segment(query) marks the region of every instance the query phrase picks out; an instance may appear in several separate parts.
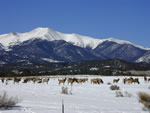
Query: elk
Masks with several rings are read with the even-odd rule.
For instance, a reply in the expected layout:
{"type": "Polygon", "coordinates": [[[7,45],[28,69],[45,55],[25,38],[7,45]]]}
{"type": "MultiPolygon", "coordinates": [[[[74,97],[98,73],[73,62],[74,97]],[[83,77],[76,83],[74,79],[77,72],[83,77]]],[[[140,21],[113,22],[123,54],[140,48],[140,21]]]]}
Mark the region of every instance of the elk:
{"type": "Polygon", "coordinates": [[[123,79],[124,84],[126,84],[127,81],[128,83],[129,84],[136,83],[140,84],[139,79],[138,78],[134,78],[130,77],[131,78],[127,78],[123,79]]]}
{"type": "Polygon", "coordinates": [[[124,84],[126,84],[127,80],[127,78],[124,78],[123,81],[124,84]]]}
{"type": "Polygon", "coordinates": [[[75,80],[76,79],[70,78],[68,78],[68,85],[70,82],[71,86],[75,80]]]}
{"type": "Polygon", "coordinates": [[[6,81],[15,80],[13,78],[9,77],[8,78],[7,76],[6,81]]]}
{"type": "Polygon", "coordinates": [[[144,81],[147,81],[148,80],[146,76],[144,76],[144,81]]]}
{"type": "Polygon", "coordinates": [[[98,84],[102,83],[103,84],[104,83],[102,79],[98,79],[97,82],[98,80],[98,84]]]}
{"type": "Polygon", "coordinates": [[[5,78],[3,76],[1,79],[2,83],[4,83],[5,78]]]}
{"type": "Polygon", "coordinates": [[[26,83],[32,79],[30,78],[24,78],[23,84],[24,83],[26,83]]]}
{"type": "Polygon", "coordinates": [[[21,80],[21,78],[19,78],[15,77],[14,80],[14,84],[17,83],[19,83],[21,80]]]}
{"type": "Polygon", "coordinates": [[[77,79],[76,83],[77,82],[78,83],[82,83],[84,81],[81,79],[77,79]]]}
{"type": "Polygon", "coordinates": [[[35,77],[33,78],[32,79],[33,83],[37,82],[38,84],[40,80],[41,81],[42,81],[41,78],[35,77]]]}
{"type": "Polygon", "coordinates": [[[88,78],[84,78],[85,82],[89,81],[88,80],[88,78]]]}
{"type": "Polygon", "coordinates": [[[120,79],[118,78],[119,79],[115,79],[114,78],[113,83],[118,83],[120,79]]]}
{"type": "Polygon", "coordinates": [[[140,84],[139,80],[140,79],[136,78],[132,80],[134,81],[132,82],[140,84]]]}
{"type": "Polygon", "coordinates": [[[45,81],[48,85],[49,79],[50,78],[45,78],[44,80],[43,78],[43,84],[45,81]]]}
{"type": "Polygon", "coordinates": [[[83,83],[89,80],[85,78],[82,79],[76,79],[76,82],[79,83],[83,83]]]}
{"type": "Polygon", "coordinates": [[[103,85],[103,80],[99,78],[95,78],[97,79],[91,79],[91,83],[95,84],[99,84],[102,83],[103,85]]]}
{"type": "Polygon", "coordinates": [[[64,84],[67,78],[65,77],[66,78],[62,80],[58,79],[60,85],[62,82],[64,84]]]}

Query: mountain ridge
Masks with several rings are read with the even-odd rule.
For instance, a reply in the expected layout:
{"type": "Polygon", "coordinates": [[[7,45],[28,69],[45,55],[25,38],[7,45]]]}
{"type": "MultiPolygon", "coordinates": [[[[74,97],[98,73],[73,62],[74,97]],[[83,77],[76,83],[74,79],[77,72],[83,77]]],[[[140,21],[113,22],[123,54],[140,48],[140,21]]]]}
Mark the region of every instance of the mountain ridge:
{"type": "Polygon", "coordinates": [[[95,49],[97,46],[105,41],[110,41],[115,42],[119,44],[131,44],[136,47],[146,50],[150,50],[150,48],[145,48],[142,46],[137,45],[132,43],[128,41],[116,39],[114,38],[100,39],[92,38],[94,37],[85,36],[73,33],[71,34],[65,34],[54,30],[50,28],[45,28],[39,27],[35,29],[34,29],[31,31],[23,33],[17,33],[13,32],[6,34],[4,34],[0,35],[0,43],[4,46],[5,50],[9,50],[9,47],[12,46],[16,45],[28,40],[40,39],[45,40],[51,41],[56,40],[63,40],[67,42],[69,42],[77,46],[82,47],[84,48],[89,47],[93,49],[95,49]]]}
{"type": "Polygon", "coordinates": [[[134,44],[128,41],[120,40],[114,38],[102,39],[96,39],[91,37],[79,35],[77,34],[66,34],[56,31],[53,30],[49,28],[37,28],[29,32],[23,33],[17,33],[13,32],[6,34],[0,35],[0,64],[5,63],[12,63],[19,62],[24,60],[28,61],[41,62],[39,63],[50,62],[76,62],[84,60],[96,60],[115,59],[120,59],[132,62],[150,62],[150,48],[145,48],[141,46],[137,45],[134,44]]]}

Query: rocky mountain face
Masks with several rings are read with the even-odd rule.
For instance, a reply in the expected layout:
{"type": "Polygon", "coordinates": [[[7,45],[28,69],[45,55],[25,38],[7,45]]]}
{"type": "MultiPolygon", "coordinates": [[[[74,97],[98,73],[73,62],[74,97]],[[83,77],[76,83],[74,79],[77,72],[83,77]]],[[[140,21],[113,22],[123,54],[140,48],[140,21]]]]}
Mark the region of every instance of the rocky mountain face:
{"type": "Polygon", "coordinates": [[[85,60],[94,60],[115,59],[120,59],[132,62],[150,62],[150,49],[148,48],[144,48],[140,46],[131,43],[131,42],[115,39],[110,38],[108,39],[95,39],[90,37],[78,35],[76,34],[64,34],[53,30],[48,28],[37,28],[37,29],[30,31],[32,32],[22,33],[12,33],[0,35],[0,64],[16,63],[24,61],[39,63],[60,62],[75,62],[85,60]]]}
{"type": "Polygon", "coordinates": [[[128,61],[134,62],[135,61],[140,57],[144,55],[147,51],[136,47],[132,45],[128,44],[119,44],[115,42],[107,41],[104,42],[99,45],[93,50],[96,56],[100,56],[98,55],[101,54],[105,56],[110,59],[122,59],[128,61]]]}
{"type": "Polygon", "coordinates": [[[136,60],[136,62],[149,62],[150,64],[150,51],[147,51],[146,53],[136,60]]]}

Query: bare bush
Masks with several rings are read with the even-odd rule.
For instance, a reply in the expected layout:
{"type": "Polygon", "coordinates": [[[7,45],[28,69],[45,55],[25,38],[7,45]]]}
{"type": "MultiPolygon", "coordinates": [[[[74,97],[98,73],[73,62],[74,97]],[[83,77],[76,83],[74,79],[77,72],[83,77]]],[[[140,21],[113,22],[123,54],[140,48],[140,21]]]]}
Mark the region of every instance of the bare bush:
{"type": "Polygon", "coordinates": [[[63,85],[61,92],[63,94],[69,95],[68,94],[72,95],[72,90],[71,88],[69,92],[67,85],[65,88],[63,85]]]}
{"type": "Polygon", "coordinates": [[[139,102],[140,102],[144,105],[145,109],[149,111],[150,113],[150,95],[146,93],[141,92],[138,94],[139,98],[139,102]]]}
{"type": "Polygon", "coordinates": [[[128,93],[130,92],[125,91],[124,94],[125,97],[132,97],[132,94],[128,93]]]}
{"type": "Polygon", "coordinates": [[[132,95],[126,91],[125,92],[119,91],[114,92],[116,93],[116,97],[131,97],[132,95]]]}
{"type": "Polygon", "coordinates": [[[68,88],[63,86],[62,89],[61,93],[64,94],[68,95],[68,88]]]}
{"type": "Polygon", "coordinates": [[[120,87],[116,85],[111,85],[110,88],[112,90],[120,90],[120,87]]]}
{"type": "Polygon", "coordinates": [[[4,91],[2,95],[0,95],[0,109],[7,109],[11,107],[13,107],[21,101],[16,97],[9,97],[5,91],[4,91]]]}
{"type": "Polygon", "coordinates": [[[116,91],[116,97],[124,97],[123,93],[120,91],[116,91]]]}
{"type": "Polygon", "coordinates": [[[110,81],[109,83],[108,81],[107,85],[111,85],[110,81]]]}

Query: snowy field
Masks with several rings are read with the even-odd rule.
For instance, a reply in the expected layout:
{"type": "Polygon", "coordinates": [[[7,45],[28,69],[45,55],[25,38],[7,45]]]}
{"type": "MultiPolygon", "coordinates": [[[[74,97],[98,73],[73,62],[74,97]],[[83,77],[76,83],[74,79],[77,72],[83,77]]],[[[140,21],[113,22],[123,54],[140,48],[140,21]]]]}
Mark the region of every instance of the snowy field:
{"type": "Polygon", "coordinates": [[[140,82],[140,84],[134,83],[136,84],[123,84],[122,79],[126,77],[122,77],[90,76],[76,76],[76,78],[88,78],[88,82],[87,82],[80,84],[75,83],[71,86],[72,85],[68,85],[67,80],[64,85],[62,84],[58,84],[58,79],[62,79],[66,77],[63,76],[59,77],[54,76],[56,77],[50,77],[50,80],[48,84],[46,83],[35,83],[35,84],[31,81],[27,83],[22,83],[22,81],[19,83],[13,84],[13,81],[9,81],[7,85],[1,82],[0,80],[0,94],[4,91],[6,91],[9,96],[13,96],[17,97],[22,101],[16,105],[18,106],[12,109],[8,110],[0,110],[0,113],[62,113],[62,100],[64,100],[64,103],[65,113],[148,113],[147,111],[143,111],[143,106],[138,100],[138,93],[141,92],[145,92],[150,93],[150,82],[145,82],[143,77],[138,77],[140,82]],[[120,78],[120,80],[118,83],[114,83],[120,87],[120,91],[125,96],[123,97],[116,97],[116,91],[110,89],[111,84],[107,84],[109,83],[113,84],[113,80],[119,78],[120,78]],[[90,79],[94,79],[92,78],[99,78],[103,79],[104,83],[105,84],[91,84],[90,79]],[[62,89],[62,86],[68,87],[68,91],[69,93],[68,95],[64,94],[61,93],[62,89]]]}

